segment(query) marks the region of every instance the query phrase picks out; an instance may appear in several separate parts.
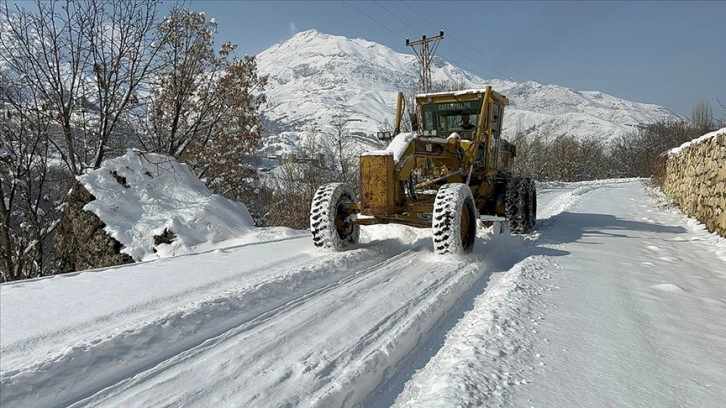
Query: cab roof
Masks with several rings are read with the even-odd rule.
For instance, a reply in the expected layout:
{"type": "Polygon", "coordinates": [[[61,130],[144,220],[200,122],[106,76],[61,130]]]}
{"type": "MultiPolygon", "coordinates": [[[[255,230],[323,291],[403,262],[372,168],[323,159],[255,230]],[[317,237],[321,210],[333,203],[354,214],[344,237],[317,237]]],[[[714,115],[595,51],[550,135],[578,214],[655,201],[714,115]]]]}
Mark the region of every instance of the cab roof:
{"type": "MultiPolygon", "coordinates": [[[[469,97],[473,96],[477,94],[484,94],[486,91],[486,87],[484,88],[475,88],[462,90],[428,93],[416,94],[416,100],[425,99],[430,97],[435,100],[440,100],[445,99],[448,97],[456,97],[456,98],[469,96],[469,97]]],[[[509,103],[508,99],[503,95],[497,92],[492,89],[492,97],[500,102],[500,103],[507,104],[509,103]]]]}

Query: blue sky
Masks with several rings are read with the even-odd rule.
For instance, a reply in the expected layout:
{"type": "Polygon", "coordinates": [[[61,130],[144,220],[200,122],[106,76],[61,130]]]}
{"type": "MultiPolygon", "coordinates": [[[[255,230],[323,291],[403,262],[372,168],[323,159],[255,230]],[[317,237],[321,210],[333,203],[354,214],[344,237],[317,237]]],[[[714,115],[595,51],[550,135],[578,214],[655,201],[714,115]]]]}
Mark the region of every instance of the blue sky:
{"type": "Polygon", "coordinates": [[[236,42],[240,53],[253,55],[302,31],[313,28],[325,33],[378,42],[403,53],[412,53],[412,49],[405,46],[405,38],[420,39],[423,33],[433,37],[443,28],[445,36],[436,53],[451,63],[485,78],[510,78],[520,81],[533,80],[546,84],[556,84],[579,90],[596,90],[634,101],[658,104],[689,118],[695,104],[702,101],[710,104],[717,118],[726,119],[724,111],[717,103],[717,98],[726,104],[726,1],[683,2],[677,1],[606,2],[578,1],[372,1],[195,1],[190,2],[192,9],[204,11],[219,22],[218,40],[236,42]]]}

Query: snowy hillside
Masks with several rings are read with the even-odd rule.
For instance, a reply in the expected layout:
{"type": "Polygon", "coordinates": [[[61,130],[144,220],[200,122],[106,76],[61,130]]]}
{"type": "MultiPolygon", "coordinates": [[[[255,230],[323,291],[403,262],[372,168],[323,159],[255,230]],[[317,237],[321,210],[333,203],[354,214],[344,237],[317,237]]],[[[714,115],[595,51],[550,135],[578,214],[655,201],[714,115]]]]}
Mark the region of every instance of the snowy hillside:
{"type": "Polygon", "coordinates": [[[472,253],[461,256],[435,256],[430,231],[389,224],[362,227],[360,243],[339,254],[315,248],[309,232],[260,228],[219,244],[209,252],[131,265],[1,284],[0,289],[0,406],[5,407],[327,407],[681,407],[718,408],[726,406],[726,242],[674,209],[660,207],[638,180],[605,180],[572,184],[539,185],[539,218],[535,231],[527,235],[494,235],[491,229],[479,229],[472,253]]]}
{"type": "MultiPolygon", "coordinates": [[[[393,121],[397,91],[409,90],[418,81],[418,63],[415,56],[398,53],[385,46],[362,39],[350,39],[309,30],[297,34],[287,41],[273,46],[258,55],[258,67],[260,74],[269,74],[270,82],[267,89],[268,103],[264,111],[267,130],[264,143],[266,152],[271,154],[294,150],[293,146],[308,127],[315,126],[325,132],[332,133],[330,124],[336,114],[351,120],[348,127],[352,131],[373,135],[384,120],[393,121]]],[[[637,124],[681,118],[661,106],[626,101],[597,91],[579,91],[555,85],[544,85],[534,82],[519,83],[505,79],[481,78],[439,59],[434,60],[433,82],[465,83],[468,87],[480,87],[489,84],[510,98],[511,105],[505,124],[504,135],[509,138],[519,129],[531,134],[539,134],[546,137],[569,135],[579,138],[594,137],[608,140],[630,131],[637,124]]]]}

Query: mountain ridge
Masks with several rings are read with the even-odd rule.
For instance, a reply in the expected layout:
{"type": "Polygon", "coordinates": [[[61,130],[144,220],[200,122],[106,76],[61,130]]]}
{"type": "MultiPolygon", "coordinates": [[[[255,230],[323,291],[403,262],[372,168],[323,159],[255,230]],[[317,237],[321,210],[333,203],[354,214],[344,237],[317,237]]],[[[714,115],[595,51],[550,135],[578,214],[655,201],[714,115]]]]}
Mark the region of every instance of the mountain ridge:
{"type": "MultiPolygon", "coordinates": [[[[332,122],[336,116],[349,119],[348,130],[373,137],[384,120],[391,122],[395,114],[396,92],[415,88],[419,75],[419,65],[415,56],[399,53],[383,45],[360,38],[351,39],[343,36],[328,34],[313,29],[297,33],[288,40],[272,46],[257,55],[259,75],[269,75],[268,100],[264,110],[264,122],[268,131],[263,141],[264,151],[271,154],[294,152],[308,129],[317,128],[323,136],[333,134],[332,122]]],[[[437,57],[432,66],[432,79],[434,83],[450,83],[471,88],[482,88],[488,84],[509,98],[510,106],[506,112],[503,133],[504,137],[512,138],[518,131],[546,138],[569,135],[579,139],[592,138],[610,140],[634,130],[641,124],[669,120],[684,120],[680,116],[659,105],[635,102],[616,97],[600,91],[581,91],[553,84],[543,84],[533,81],[519,83],[511,79],[482,78],[437,57]]],[[[360,146],[364,150],[371,146],[360,146]]]]}

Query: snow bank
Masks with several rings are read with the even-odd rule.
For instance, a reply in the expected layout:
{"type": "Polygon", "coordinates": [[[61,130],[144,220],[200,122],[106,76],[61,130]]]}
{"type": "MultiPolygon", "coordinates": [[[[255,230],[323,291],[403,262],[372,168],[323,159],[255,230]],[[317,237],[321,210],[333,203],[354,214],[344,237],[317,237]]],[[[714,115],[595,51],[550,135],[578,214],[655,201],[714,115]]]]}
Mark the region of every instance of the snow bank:
{"type": "Polygon", "coordinates": [[[124,156],[104,161],[100,168],[79,177],[79,180],[96,199],[83,208],[95,214],[106,224],[105,231],[123,245],[122,251],[137,261],[147,260],[205,250],[213,244],[238,237],[250,231],[254,224],[245,205],[212,193],[191,171],[185,164],[178,163],[174,158],[152,153],[129,150],[124,156]],[[161,243],[163,235],[170,243],[161,243]]]}

